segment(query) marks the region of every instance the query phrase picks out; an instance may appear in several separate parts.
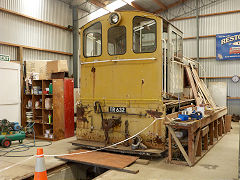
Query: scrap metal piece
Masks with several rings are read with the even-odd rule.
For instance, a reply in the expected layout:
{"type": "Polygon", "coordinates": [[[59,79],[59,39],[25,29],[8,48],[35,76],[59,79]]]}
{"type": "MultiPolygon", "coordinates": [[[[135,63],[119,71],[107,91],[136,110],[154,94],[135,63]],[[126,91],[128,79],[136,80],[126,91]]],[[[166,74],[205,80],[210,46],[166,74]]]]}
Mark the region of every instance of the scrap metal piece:
{"type": "Polygon", "coordinates": [[[133,138],[133,141],[131,146],[132,150],[143,149],[143,150],[147,149],[147,146],[142,143],[142,138],[139,136],[137,136],[133,138]]]}
{"type": "MultiPolygon", "coordinates": [[[[129,123],[127,119],[125,122],[125,139],[128,139],[129,137],[129,131],[128,126],[129,128],[129,123]]],[[[126,141],[124,144],[125,146],[129,146],[130,145],[129,141],[126,141]]]]}
{"type": "Polygon", "coordinates": [[[156,111],[150,110],[145,111],[151,116],[156,118],[160,118],[163,114],[162,112],[158,112],[156,109],[156,111]]]}
{"type": "Polygon", "coordinates": [[[104,131],[105,137],[105,145],[109,144],[109,134],[108,134],[110,129],[120,125],[121,123],[121,117],[117,118],[113,116],[112,118],[108,119],[102,119],[102,127],[104,131]]]}

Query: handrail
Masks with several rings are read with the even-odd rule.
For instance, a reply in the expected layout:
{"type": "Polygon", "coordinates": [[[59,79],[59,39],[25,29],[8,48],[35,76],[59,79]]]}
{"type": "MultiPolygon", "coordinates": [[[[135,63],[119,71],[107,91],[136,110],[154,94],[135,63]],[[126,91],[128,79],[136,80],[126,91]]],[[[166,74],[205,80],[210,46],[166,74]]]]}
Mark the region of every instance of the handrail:
{"type": "Polygon", "coordinates": [[[153,57],[151,58],[145,58],[131,59],[122,59],[108,60],[97,60],[89,62],[84,62],[80,63],[83,65],[84,64],[91,64],[98,63],[113,62],[118,62],[133,61],[139,61],[150,60],[154,60],[158,59],[153,57]]]}

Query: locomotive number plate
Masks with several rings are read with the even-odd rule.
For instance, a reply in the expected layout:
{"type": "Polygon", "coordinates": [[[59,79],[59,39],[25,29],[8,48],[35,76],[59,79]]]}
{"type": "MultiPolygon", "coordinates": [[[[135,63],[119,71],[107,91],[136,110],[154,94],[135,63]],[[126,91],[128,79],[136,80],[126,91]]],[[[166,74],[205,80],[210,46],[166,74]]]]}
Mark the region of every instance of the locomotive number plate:
{"type": "Polygon", "coordinates": [[[126,107],[109,107],[109,112],[116,113],[126,113],[126,107]]]}

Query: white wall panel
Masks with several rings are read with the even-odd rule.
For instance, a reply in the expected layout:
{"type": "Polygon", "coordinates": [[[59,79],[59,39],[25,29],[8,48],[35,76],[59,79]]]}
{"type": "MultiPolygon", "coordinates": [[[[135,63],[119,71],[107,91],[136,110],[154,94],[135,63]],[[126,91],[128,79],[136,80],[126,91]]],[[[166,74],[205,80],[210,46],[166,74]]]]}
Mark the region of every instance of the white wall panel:
{"type": "Polygon", "coordinates": [[[60,1],[56,0],[0,0],[0,7],[14,11],[20,13],[36,18],[47,21],[57,24],[65,26],[71,25],[72,23],[72,12],[69,5],[60,1]]]}
{"type": "Polygon", "coordinates": [[[4,119],[5,118],[9,120],[11,122],[17,122],[21,123],[21,116],[20,112],[21,102],[20,75],[20,65],[15,63],[6,62],[0,61],[0,80],[1,84],[0,93],[0,119],[4,119]]]}
{"type": "Polygon", "coordinates": [[[196,20],[194,19],[187,19],[183,21],[173,21],[172,24],[174,25],[183,32],[184,37],[191,37],[196,36],[196,27],[195,29],[196,24],[196,20]]]}
{"type": "Polygon", "coordinates": [[[200,74],[201,76],[212,77],[227,76],[240,75],[240,64],[239,60],[231,60],[224,61],[226,60],[218,61],[215,59],[203,59],[199,61],[201,65],[205,70],[205,73],[201,72],[200,74]]]}
{"type": "MultiPolygon", "coordinates": [[[[237,32],[240,30],[240,23],[238,23],[238,22],[240,18],[240,13],[235,13],[233,14],[229,14],[214,16],[207,17],[201,18],[199,19],[200,27],[200,35],[210,35],[226,33],[237,32]]],[[[239,6],[240,8],[240,5],[239,6]]]]}
{"type": "Polygon", "coordinates": [[[3,45],[0,45],[0,54],[10,55],[8,56],[10,56],[10,60],[17,60],[17,48],[15,47],[3,45]]]}
{"type": "Polygon", "coordinates": [[[0,21],[2,25],[0,27],[0,40],[6,42],[36,47],[46,49],[62,51],[67,52],[71,52],[71,32],[51,26],[31,20],[17,16],[13,15],[0,11],[0,21]]]}

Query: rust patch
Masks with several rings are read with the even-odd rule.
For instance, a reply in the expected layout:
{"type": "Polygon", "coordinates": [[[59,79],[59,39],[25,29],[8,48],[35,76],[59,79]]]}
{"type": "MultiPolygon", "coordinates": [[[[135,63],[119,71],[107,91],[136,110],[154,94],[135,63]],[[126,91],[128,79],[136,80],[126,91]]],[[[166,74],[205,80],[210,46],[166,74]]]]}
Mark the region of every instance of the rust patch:
{"type": "Polygon", "coordinates": [[[93,74],[93,99],[95,96],[95,82],[96,76],[95,78],[96,74],[95,71],[96,73],[96,68],[94,67],[92,67],[91,71],[93,74]]]}
{"type": "Polygon", "coordinates": [[[150,110],[145,111],[151,116],[156,118],[160,118],[163,114],[162,112],[158,112],[156,109],[156,111],[150,110]]]}
{"type": "Polygon", "coordinates": [[[157,135],[153,140],[154,143],[161,144],[163,143],[161,137],[157,135]]]}
{"type": "Polygon", "coordinates": [[[77,106],[77,120],[84,122],[88,122],[87,118],[85,116],[85,110],[83,106],[77,106]]]}
{"type": "Polygon", "coordinates": [[[105,144],[108,144],[109,142],[109,137],[108,133],[110,129],[118,126],[121,124],[121,118],[122,117],[118,118],[113,117],[109,119],[102,119],[102,127],[104,131],[105,139],[105,144]]]}

